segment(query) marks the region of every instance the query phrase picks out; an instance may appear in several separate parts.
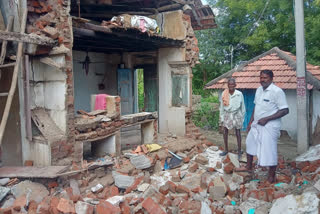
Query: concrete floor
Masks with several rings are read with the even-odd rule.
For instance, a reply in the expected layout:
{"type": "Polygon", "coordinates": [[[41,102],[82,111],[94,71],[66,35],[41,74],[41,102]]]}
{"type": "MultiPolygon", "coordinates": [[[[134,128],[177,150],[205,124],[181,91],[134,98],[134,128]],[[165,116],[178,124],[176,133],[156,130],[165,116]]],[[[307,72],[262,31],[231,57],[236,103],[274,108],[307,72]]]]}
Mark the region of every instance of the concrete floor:
{"type": "MultiPolygon", "coordinates": [[[[291,160],[295,159],[298,155],[297,150],[297,145],[295,141],[286,136],[287,137],[281,137],[278,142],[278,154],[282,156],[287,160],[291,160]]],[[[223,135],[217,131],[209,131],[201,130],[205,137],[206,136],[208,140],[214,143],[218,146],[220,146],[224,147],[223,135]]],[[[229,150],[233,150],[236,151],[237,149],[237,145],[236,136],[233,134],[229,134],[229,138],[228,142],[229,150]]],[[[242,138],[242,150],[245,151],[245,146],[246,148],[245,142],[247,134],[246,132],[241,132],[242,138]]]]}

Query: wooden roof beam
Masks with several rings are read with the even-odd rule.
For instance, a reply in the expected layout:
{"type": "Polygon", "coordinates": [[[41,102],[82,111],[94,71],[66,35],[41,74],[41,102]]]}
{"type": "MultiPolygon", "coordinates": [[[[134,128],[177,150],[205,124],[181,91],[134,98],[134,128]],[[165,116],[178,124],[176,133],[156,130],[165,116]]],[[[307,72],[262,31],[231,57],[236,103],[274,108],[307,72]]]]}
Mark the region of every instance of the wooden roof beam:
{"type": "Polygon", "coordinates": [[[29,34],[14,32],[8,32],[0,30],[0,40],[13,41],[20,42],[29,43],[46,46],[53,46],[57,45],[57,42],[54,40],[50,38],[33,34],[29,34]]]}

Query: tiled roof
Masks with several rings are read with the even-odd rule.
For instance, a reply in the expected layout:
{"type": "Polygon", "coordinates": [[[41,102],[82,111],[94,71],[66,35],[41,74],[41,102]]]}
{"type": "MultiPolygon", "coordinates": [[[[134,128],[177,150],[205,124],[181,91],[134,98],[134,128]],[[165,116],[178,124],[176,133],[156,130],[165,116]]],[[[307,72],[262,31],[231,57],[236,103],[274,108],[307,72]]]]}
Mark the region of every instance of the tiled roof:
{"type": "MultiPolygon", "coordinates": [[[[274,48],[264,54],[260,55],[260,56],[253,59],[243,66],[239,66],[240,68],[229,71],[229,76],[227,73],[210,82],[206,85],[206,89],[222,89],[227,88],[227,79],[231,76],[236,79],[237,84],[237,88],[242,89],[257,89],[260,85],[260,71],[267,69],[272,70],[274,74],[273,82],[278,86],[283,89],[296,89],[297,86],[296,81],[296,72],[292,63],[288,62],[288,58],[293,60],[295,64],[296,56],[288,52],[283,51],[277,48],[274,48]]],[[[320,67],[307,64],[307,70],[318,80],[320,80],[320,67]]],[[[308,89],[312,89],[312,85],[308,84],[308,89]]]]}

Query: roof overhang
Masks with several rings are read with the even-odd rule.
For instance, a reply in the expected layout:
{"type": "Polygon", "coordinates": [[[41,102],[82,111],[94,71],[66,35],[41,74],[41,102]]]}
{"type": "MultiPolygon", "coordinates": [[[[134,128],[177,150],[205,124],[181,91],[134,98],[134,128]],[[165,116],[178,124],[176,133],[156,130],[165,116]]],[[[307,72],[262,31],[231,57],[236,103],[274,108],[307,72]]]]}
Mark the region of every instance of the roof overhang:
{"type": "Polygon", "coordinates": [[[160,48],[177,47],[178,48],[184,46],[184,41],[180,40],[172,39],[148,33],[149,32],[142,32],[138,29],[132,28],[125,28],[118,26],[103,26],[90,23],[77,18],[73,18],[73,32],[74,40],[73,49],[76,50],[89,51],[109,53],[122,52],[139,52],[152,51],[156,50],[160,48]]]}

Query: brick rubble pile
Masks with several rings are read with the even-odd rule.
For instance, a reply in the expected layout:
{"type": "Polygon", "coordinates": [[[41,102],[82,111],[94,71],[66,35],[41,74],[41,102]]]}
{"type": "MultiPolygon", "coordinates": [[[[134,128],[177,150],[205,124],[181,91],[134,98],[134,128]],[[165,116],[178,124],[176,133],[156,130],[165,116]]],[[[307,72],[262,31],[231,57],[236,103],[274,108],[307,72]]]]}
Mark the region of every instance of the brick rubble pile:
{"type": "MultiPolygon", "coordinates": [[[[55,180],[38,180],[31,181],[5,178],[0,180],[0,194],[1,206],[0,213],[95,213],[99,214],[106,213],[148,213],[152,214],[171,213],[256,213],[277,213],[290,209],[295,213],[318,213],[319,209],[320,185],[320,157],[297,161],[286,161],[279,156],[276,184],[270,184],[266,182],[267,169],[256,167],[253,176],[244,172],[240,173],[234,172],[234,168],[240,165],[236,155],[231,153],[225,157],[218,156],[221,150],[211,142],[203,142],[192,138],[176,137],[167,137],[161,149],[152,152],[147,145],[138,146],[134,151],[124,151],[122,156],[112,158],[113,165],[88,169],[72,176],[61,176],[55,180]],[[173,157],[170,152],[179,156],[182,160],[169,169],[163,170],[173,157]]],[[[246,161],[243,156],[241,161],[246,161]]]]}

